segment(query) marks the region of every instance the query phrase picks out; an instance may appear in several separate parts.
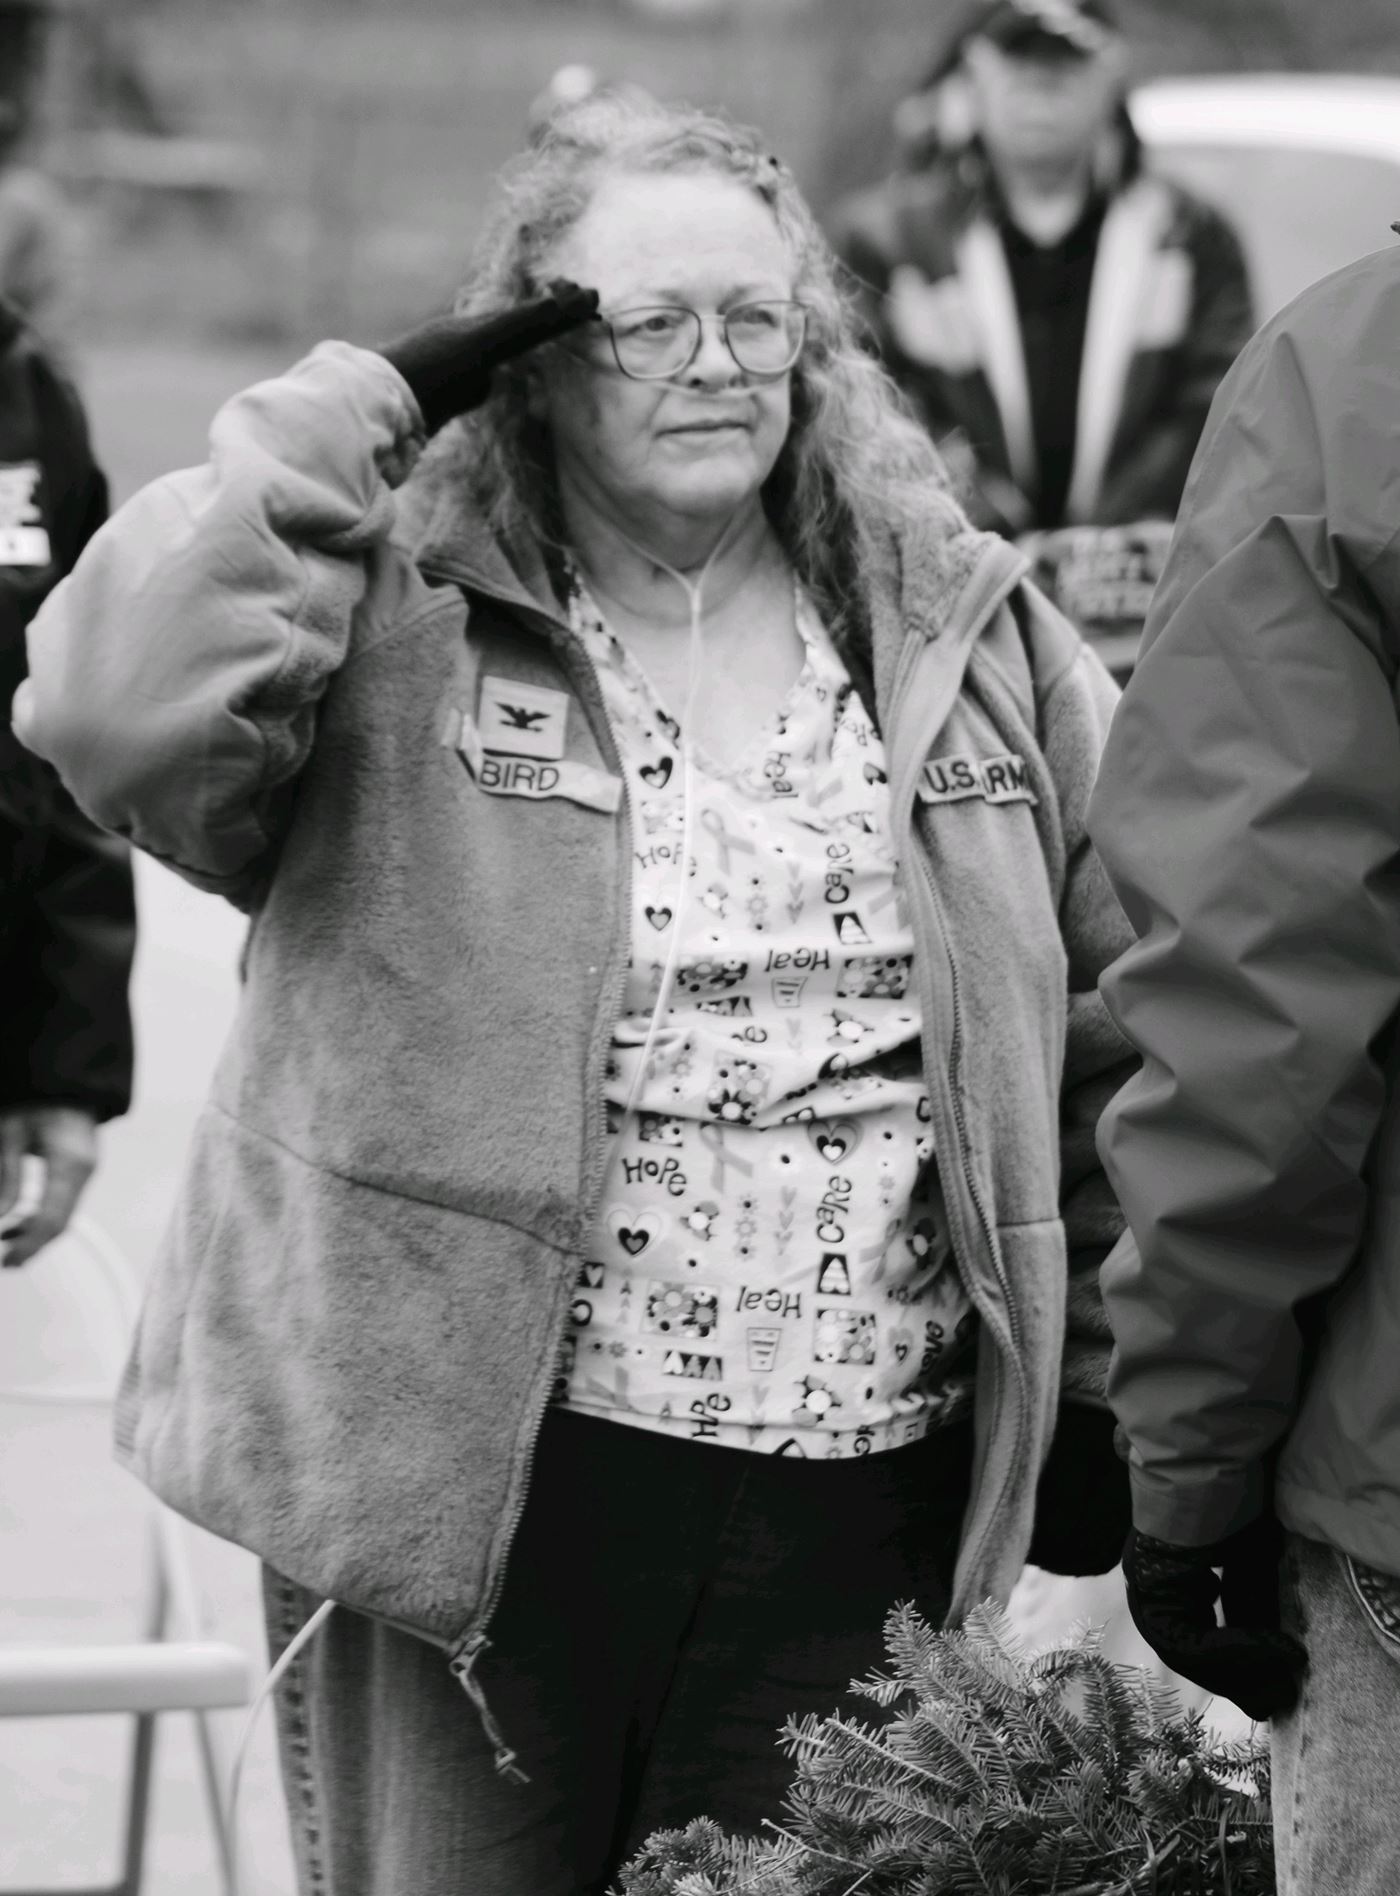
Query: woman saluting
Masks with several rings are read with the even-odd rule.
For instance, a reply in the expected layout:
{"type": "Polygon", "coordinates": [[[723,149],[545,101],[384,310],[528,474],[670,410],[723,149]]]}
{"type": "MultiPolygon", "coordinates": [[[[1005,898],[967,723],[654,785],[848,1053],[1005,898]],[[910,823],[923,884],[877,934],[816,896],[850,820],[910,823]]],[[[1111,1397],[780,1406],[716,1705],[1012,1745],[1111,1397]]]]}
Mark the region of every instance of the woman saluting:
{"type": "Polygon", "coordinates": [[[263,1558],[274,1650],[327,1598],[339,1602],[279,1694],[284,1771],[305,1891],[599,1891],[648,1832],[704,1812],[741,1827],[776,1807],[787,1772],[773,1734],[787,1714],[824,1710],[878,1655],[882,1614],[911,1596],[937,1621],[1009,1592],[1029,1554],[1062,1572],[1108,1570],[1126,1529],[1126,1477],[1109,1455],[1096,1268],[1122,1227],[1092,1151],[1096,1116],[1126,1068],[1094,983],[1128,933],[1083,837],[1083,809],[1115,692],[1093,657],[1023,581],[1020,556],[965,524],[934,455],[854,339],[827,250],[788,173],[747,133],[696,111],[601,97],[562,113],[505,177],[461,310],[380,354],[333,342],[219,414],[209,466],[157,482],[120,511],[38,624],[20,728],[96,817],[251,914],[242,1007],[195,1144],[119,1403],[119,1453],[172,1504],[263,1558]]]}

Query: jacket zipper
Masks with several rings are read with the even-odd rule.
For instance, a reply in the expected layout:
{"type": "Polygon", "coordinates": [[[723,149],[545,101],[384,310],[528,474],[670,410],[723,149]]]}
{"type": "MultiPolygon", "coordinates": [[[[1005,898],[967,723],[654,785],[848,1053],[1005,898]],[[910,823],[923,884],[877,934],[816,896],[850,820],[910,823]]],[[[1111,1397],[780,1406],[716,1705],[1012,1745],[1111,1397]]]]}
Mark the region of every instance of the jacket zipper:
{"type": "MultiPolygon", "coordinates": [[[[984,1248],[1002,1295],[1008,1348],[1004,1350],[998,1337],[998,1350],[1009,1355],[1017,1398],[1017,1430],[1021,1429],[1025,1402],[1024,1376],[1020,1356],[1020,1322],[1008,1280],[1001,1265],[989,1215],[976,1174],[957,1080],[963,1030],[956,963],[931,863],[911,824],[911,838],[927,888],[947,971],[950,1019],[948,1062],[942,1071],[946,1078],[946,1106],[938,1129],[939,1155],[955,1142],[958,1154],[958,1181],[978,1223],[984,1248]],[[955,1137],[948,1141],[949,1122],[955,1137]]],[[[964,1210],[957,1193],[949,1193],[950,1236],[967,1288],[985,1324],[993,1314],[970,1269],[964,1210]]],[[[981,1552],[1009,1486],[1015,1462],[1014,1456],[1004,1472],[994,1503],[984,1514],[977,1540],[962,1550],[962,1559],[970,1560],[981,1552]]],[[[922,1007],[927,1025],[939,1014],[931,969],[926,969],[920,982],[922,1007]]],[[[945,1107],[943,1089],[931,1089],[931,1105],[945,1107]]]]}
{"type": "Polygon", "coordinates": [[[949,985],[951,1028],[947,1066],[949,1103],[956,1131],[962,1175],[985,1243],[987,1256],[1001,1292],[1012,1344],[1020,1348],[1020,1322],[1009,1283],[999,1258],[994,1232],[973,1161],[959,1079],[963,1033],[958,969],[951,945],[943,903],[927,854],[915,835],[914,844],[927,883],[950,976],[949,985]]]}
{"type": "Polygon", "coordinates": [[[452,1651],[449,1657],[449,1670],[473,1703],[484,1734],[492,1749],[494,1766],[498,1775],[522,1786],[531,1782],[528,1774],[516,1763],[517,1754],[505,1738],[491,1710],[482,1685],[475,1675],[476,1661],[491,1644],[484,1632],[477,1632],[452,1651]]]}
{"type": "MultiPolygon", "coordinates": [[[[948,975],[948,1048],[946,1064],[939,1071],[945,1085],[931,1089],[931,1105],[941,1109],[940,1151],[947,1149],[950,1123],[958,1153],[958,1192],[950,1196],[950,1236],[970,1294],[985,1323],[993,1314],[977,1289],[978,1273],[972,1271],[965,1200],[969,1204],[1001,1296],[1019,1411],[1025,1404],[1024,1378],[1020,1355],[1021,1327],[1010,1284],[999,1257],[991,1220],[976,1173],[958,1080],[963,1034],[959,976],[943,904],[929,857],[917,833],[915,819],[916,794],[910,798],[906,828],[910,848],[919,863],[948,975]]],[[[969,651],[981,629],[1025,571],[1024,561],[1017,568],[991,573],[977,591],[963,623],[943,633],[969,651]]],[[[891,697],[890,730],[896,730],[898,708],[915,672],[920,649],[906,646],[907,660],[902,656],[891,697]]],[[[916,956],[926,1033],[941,1014],[931,966],[916,956]]],[[[964,1553],[975,1556],[983,1546],[1008,1487],[1011,1471],[1008,1467],[993,1507],[987,1511],[977,1542],[964,1553]]],[[[917,729],[911,751],[920,761],[938,735],[924,720],[917,729]]]]}
{"type": "MultiPolygon", "coordinates": [[[[929,858],[918,836],[915,818],[917,791],[910,799],[906,820],[909,849],[920,864],[949,973],[949,1030],[946,1068],[947,1102],[957,1139],[962,1183],[983,1238],[988,1258],[1002,1295],[1012,1343],[1019,1343],[1020,1325],[1010,1287],[999,1260],[993,1228],[975,1171],[965,1115],[958,1084],[963,1034],[959,976],[941,897],[929,858]]],[[[1002,571],[989,570],[979,587],[974,580],[973,598],[961,624],[942,635],[968,651],[985,624],[1023,574],[1025,561],[1007,567],[999,557],[995,563],[1002,571]]],[[[892,693],[890,729],[893,736],[903,698],[907,694],[921,652],[929,647],[905,645],[892,693]]],[[[927,727],[933,720],[923,719],[916,728],[910,749],[920,761],[937,737],[937,729],[927,727]]],[[[933,990],[932,969],[923,965],[923,1012],[931,1017],[940,1013],[933,990]]],[[[969,1261],[964,1239],[964,1270],[969,1261]]]]}
{"type": "MultiPolygon", "coordinates": [[[[538,620],[579,693],[580,702],[592,702],[599,717],[594,729],[605,758],[622,784],[623,841],[619,898],[620,922],[613,941],[626,941],[630,933],[632,821],[631,794],[607,710],[590,662],[572,630],[539,607],[490,586],[477,577],[438,567],[437,571],[457,585],[470,584],[475,590],[538,620]]],[[[492,1712],[476,1670],[478,1659],[492,1646],[487,1631],[499,1603],[508,1556],[523,1517],[535,1452],[549,1404],[548,1394],[532,1418],[524,1476],[502,1543],[502,1552],[474,1631],[449,1648],[448,1668],[474,1706],[499,1775],[519,1784],[530,1783],[492,1712]]],[[[580,1197],[579,1257],[600,1203],[606,1170],[607,1142],[605,1130],[594,1142],[585,1188],[580,1197]]],[[[625,997],[628,962],[626,954],[616,953],[608,1020],[617,1022],[625,997]]],[[[611,1036],[600,1037],[601,1057],[596,1063],[591,1094],[606,1125],[605,1070],[611,1036]]]]}
{"type": "Polygon", "coordinates": [[[529,1777],[516,1763],[517,1755],[507,1742],[491,1711],[482,1687],[474,1672],[477,1660],[491,1642],[481,1631],[454,1642],[431,1633],[422,1627],[376,1610],[356,1609],[364,1617],[444,1652],[451,1672],[473,1703],[484,1733],[492,1748],[495,1767],[499,1774],[521,1784],[529,1783],[529,1777]]]}

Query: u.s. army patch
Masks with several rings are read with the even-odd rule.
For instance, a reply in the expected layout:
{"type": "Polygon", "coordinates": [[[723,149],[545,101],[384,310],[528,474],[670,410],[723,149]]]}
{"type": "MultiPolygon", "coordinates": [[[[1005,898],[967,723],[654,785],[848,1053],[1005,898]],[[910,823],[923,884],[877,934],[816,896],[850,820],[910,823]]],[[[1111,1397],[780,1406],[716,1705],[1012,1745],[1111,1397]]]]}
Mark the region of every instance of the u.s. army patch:
{"type": "Polygon", "coordinates": [[[1025,765],[1020,755],[1010,753],[984,758],[956,755],[929,761],[921,774],[918,795],[925,802],[938,805],[977,797],[993,804],[1027,803],[1034,805],[1039,801],[1030,786],[1025,765]]]}

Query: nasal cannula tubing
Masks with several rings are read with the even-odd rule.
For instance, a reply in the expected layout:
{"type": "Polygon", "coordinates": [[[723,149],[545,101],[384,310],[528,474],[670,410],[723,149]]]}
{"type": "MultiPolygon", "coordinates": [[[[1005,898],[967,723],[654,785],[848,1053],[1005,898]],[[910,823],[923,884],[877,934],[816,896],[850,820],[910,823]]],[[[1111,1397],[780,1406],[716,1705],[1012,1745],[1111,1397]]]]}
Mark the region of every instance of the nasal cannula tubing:
{"type": "MultiPolygon", "coordinates": [[[[668,1007],[676,975],[689,883],[689,865],[695,783],[692,723],[699,680],[703,632],[703,588],[712,566],[742,514],[739,509],[720,535],[694,581],[637,542],[614,523],[613,530],[637,552],[676,581],[686,595],[690,609],[688,672],[680,725],[680,749],[682,765],[682,816],[677,894],[674,899],[670,941],[648,1029],[622,1111],[623,1122],[633,1110],[645,1080],[661,1020],[668,1007]]],[[[333,1611],[337,1603],[327,1598],[304,1623],[268,1672],[245,1717],[231,1770],[225,1820],[228,1840],[228,1877],[230,1896],[240,1896],[238,1852],[237,1811],[246,1760],[258,1716],[291,1665],[333,1611]]]]}
{"type": "Polygon", "coordinates": [[[251,1740],[260,1711],[295,1659],[329,1616],[337,1604],[334,1600],[326,1599],[305,1622],[285,1648],[267,1674],[244,1719],[231,1771],[225,1820],[228,1848],[227,1870],[230,1896],[240,1896],[238,1849],[237,1813],[243,1773],[251,1740]]]}
{"type": "Polygon", "coordinates": [[[692,725],[700,673],[704,584],[714,562],[743,512],[739,509],[721,533],[694,582],[634,540],[614,523],[613,529],[631,547],[677,582],[687,596],[690,609],[688,676],[680,723],[680,747],[682,767],[682,815],[677,893],[674,899],[670,941],[645,1041],[630,1084],[621,1115],[623,1123],[634,1108],[645,1079],[661,1020],[668,1006],[676,974],[689,888],[689,870],[694,794],[694,759],[692,725]]]}

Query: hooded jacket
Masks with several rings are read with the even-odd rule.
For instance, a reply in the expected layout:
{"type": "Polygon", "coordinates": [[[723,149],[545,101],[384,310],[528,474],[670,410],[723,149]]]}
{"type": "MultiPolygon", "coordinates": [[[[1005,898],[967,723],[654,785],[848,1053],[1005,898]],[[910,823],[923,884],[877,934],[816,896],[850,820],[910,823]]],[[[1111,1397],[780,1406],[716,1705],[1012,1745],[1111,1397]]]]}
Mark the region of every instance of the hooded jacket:
{"type": "MultiPolygon", "coordinates": [[[[506,551],[468,504],[447,437],[395,501],[422,422],[408,387],[381,357],[336,342],[228,404],[213,424],[211,464],[159,481],[124,506],[35,624],[21,726],[98,820],[250,912],[244,988],[118,1399],[118,1454],[172,1505],[317,1592],[439,1642],[468,1686],[501,1583],[604,1169],[604,1074],[629,951],[630,814],[598,685],[529,544],[506,551]],[[486,770],[463,730],[486,674],[567,694],[565,757],[547,768],[486,770]]],[[[1115,689],[1071,628],[1022,583],[1023,561],[931,491],[926,530],[890,539],[868,605],[873,675],[917,948],[925,1059],[957,1257],[980,1318],[975,1473],[951,1610],[1010,1592],[1026,1556],[1039,1472],[1062,1395],[1100,1405],[1107,1346],[1094,1271],[1122,1226],[1093,1151],[1093,1125],[1128,1056],[1095,991],[1098,972],[1127,942],[1126,926],[1083,835],[1083,812],[1115,689]],[[997,784],[927,802],[929,759],[1020,760],[997,784]]]]}
{"type": "Polygon", "coordinates": [[[7,709],[25,673],[25,629],[46,594],[73,565],[107,513],[107,483],[92,454],[85,417],[76,393],[16,311],[0,301],[0,707],[0,952],[0,1111],[37,1104],[75,1105],[102,1121],[126,1111],[131,1099],[133,1048],[127,991],[135,943],[135,911],[129,849],[82,817],[51,768],[24,749],[11,728],[7,709]]]}
{"type": "Polygon", "coordinates": [[[1400,247],[1392,246],[1314,285],[1259,333],[1222,386],[1187,489],[1180,525],[1094,794],[1089,827],[1140,940],[1104,977],[1104,996],[1144,1063],[1104,1116],[1100,1146],[1137,1239],[1105,1267],[1102,1284],[1116,1342],[1110,1397],[1131,1443],[1135,1524],[1160,1539],[1203,1546],[1273,1506],[1287,1528],[1400,1577],[1400,1063],[1400,716],[1400,247]]]}
{"type": "MultiPolygon", "coordinates": [[[[1127,115],[1105,147],[1100,183],[1107,205],[1095,253],[1078,386],[1074,452],[1063,524],[1109,526],[1174,516],[1215,388],[1254,325],[1241,246],[1225,220],[1204,202],[1144,168],[1127,115]]],[[[1021,321],[1002,240],[990,165],[976,141],[947,150],[836,207],[831,240],[861,287],[872,333],[883,359],[963,482],[971,515],[981,524],[1014,534],[1044,524],[1037,511],[1038,465],[1021,321]]]]}

